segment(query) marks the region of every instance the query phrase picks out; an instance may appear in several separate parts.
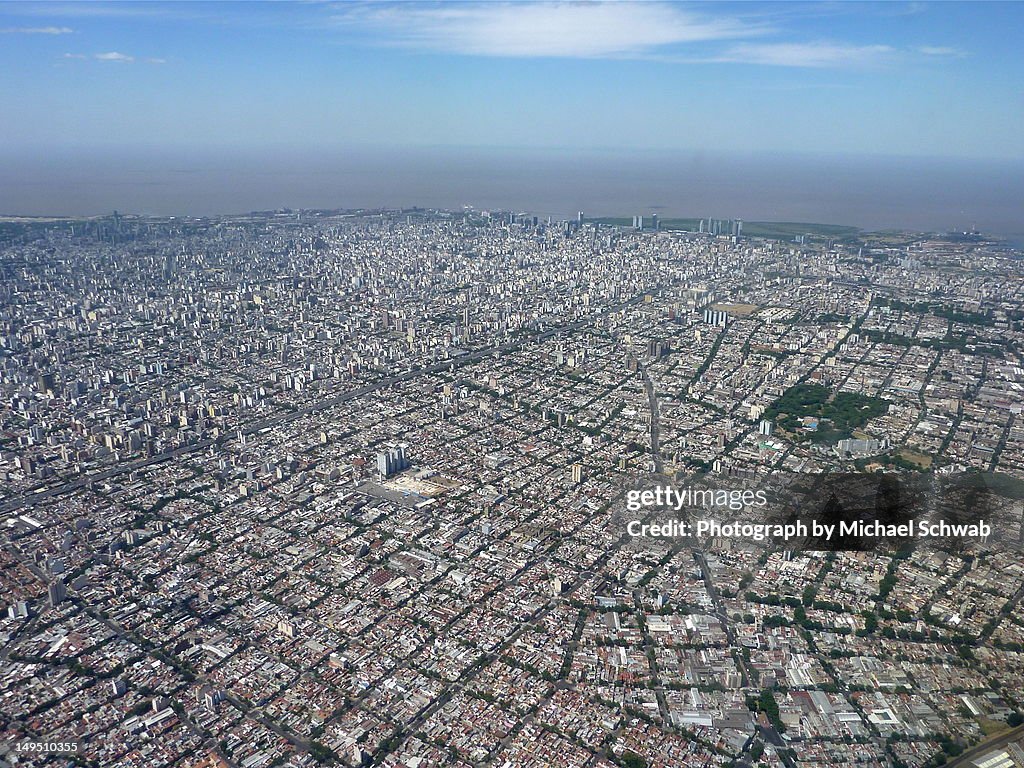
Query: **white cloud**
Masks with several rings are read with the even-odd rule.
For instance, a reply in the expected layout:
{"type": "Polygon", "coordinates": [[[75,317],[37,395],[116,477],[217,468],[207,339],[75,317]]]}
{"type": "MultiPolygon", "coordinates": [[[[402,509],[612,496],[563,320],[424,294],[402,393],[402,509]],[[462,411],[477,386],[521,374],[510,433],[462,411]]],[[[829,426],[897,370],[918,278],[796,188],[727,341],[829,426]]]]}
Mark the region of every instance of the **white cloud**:
{"type": "Polygon", "coordinates": [[[12,27],[0,29],[0,33],[9,34],[26,34],[57,35],[70,34],[75,31],[69,27],[47,26],[45,27],[12,27]]]}
{"type": "Polygon", "coordinates": [[[93,60],[101,62],[119,63],[124,64],[136,62],[142,62],[148,64],[159,65],[166,64],[167,60],[163,58],[152,57],[138,58],[134,56],[115,51],[90,54],[76,53],[64,53],[61,58],[71,60],[93,60]]]}
{"type": "Polygon", "coordinates": [[[133,62],[136,59],[132,56],[114,51],[110,52],[98,53],[94,55],[94,58],[99,61],[123,63],[133,62]]]}
{"type": "Polygon", "coordinates": [[[916,49],[920,53],[929,56],[962,58],[967,55],[962,49],[945,46],[922,46],[916,49]]]}
{"type": "Polygon", "coordinates": [[[896,54],[896,49],[886,45],[852,45],[824,42],[792,43],[739,44],[729,47],[721,54],[705,61],[716,63],[735,63],[774,66],[816,68],[868,67],[882,64],[896,54]]]}
{"type": "Polygon", "coordinates": [[[376,33],[378,42],[415,49],[467,55],[509,57],[635,58],[680,63],[741,63],[768,66],[815,68],[861,68],[890,63],[900,52],[889,45],[857,45],[838,42],[754,42],[750,39],[777,32],[762,16],[695,12],[666,2],[507,2],[424,5],[405,4],[337,6],[341,11],[332,18],[336,24],[376,33]],[[689,53],[683,46],[719,43],[718,50],[710,53],[689,53]]]}
{"type": "Polygon", "coordinates": [[[333,17],[336,23],[382,32],[385,42],[414,48],[459,54],[506,57],[577,57],[582,58],[621,57],[650,53],[668,45],[748,37],[767,31],[763,25],[718,14],[706,17],[660,2],[615,3],[607,2],[545,2],[523,3],[496,2],[427,6],[417,5],[357,6],[333,17]]]}
{"type": "Polygon", "coordinates": [[[72,0],[71,2],[49,2],[35,3],[31,2],[7,3],[4,9],[6,15],[40,18],[157,18],[163,17],[200,18],[198,12],[177,8],[175,4],[168,5],[149,2],[138,3],[114,2],[84,2],[72,0]]]}

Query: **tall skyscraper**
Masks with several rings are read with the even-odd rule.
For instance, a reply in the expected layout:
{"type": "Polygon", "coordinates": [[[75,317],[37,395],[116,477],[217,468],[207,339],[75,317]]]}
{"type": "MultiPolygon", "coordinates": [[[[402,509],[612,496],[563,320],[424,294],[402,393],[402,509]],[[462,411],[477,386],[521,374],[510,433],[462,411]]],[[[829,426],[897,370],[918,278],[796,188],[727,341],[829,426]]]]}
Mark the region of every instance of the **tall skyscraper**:
{"type": "Polygon", "coordinates": [[[55,606],[66,600],[66,588],[63,580],[57,579],[50,583],[48,587],[48,597],[51,606],[55,606]]]}
{"type": "Polygon", "coordinates": [[[387,449],[378,453],[376,458],[378,471],[382,480],[408,467],[409,463],[406,457],[406,444],[401,444],[387,449]]]}

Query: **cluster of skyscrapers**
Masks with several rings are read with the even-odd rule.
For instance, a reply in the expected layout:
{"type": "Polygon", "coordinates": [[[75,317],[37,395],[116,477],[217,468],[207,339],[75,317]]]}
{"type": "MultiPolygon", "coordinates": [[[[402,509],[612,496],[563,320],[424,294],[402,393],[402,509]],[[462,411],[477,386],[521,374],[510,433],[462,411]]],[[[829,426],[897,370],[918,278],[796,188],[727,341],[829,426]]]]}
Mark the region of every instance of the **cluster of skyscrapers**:
{"type": "Polygon", "coordinates": [[[709,218],[705,219],[701,219],[699,225],[699,232],[718,236],[721,235],[730,235],[734,237],[741,237],[743,222],[739,219],[720,219],[709,218]]]}
{"type": "Polygon", "coordinates": [[[406,456],[406,444],[399,445],[390,447],[385,450],[378,453],[376,459],[378,472],[382,478],[387,478],[409,467],[410,464],[406,456]]]}

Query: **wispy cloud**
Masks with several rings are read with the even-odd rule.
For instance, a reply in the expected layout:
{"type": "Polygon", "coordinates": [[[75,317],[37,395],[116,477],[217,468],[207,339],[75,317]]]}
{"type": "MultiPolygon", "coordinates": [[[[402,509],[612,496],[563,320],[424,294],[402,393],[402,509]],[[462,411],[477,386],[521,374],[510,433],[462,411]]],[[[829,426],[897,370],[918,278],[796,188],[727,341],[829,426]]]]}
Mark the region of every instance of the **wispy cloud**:
{"type": "Polygon", "coordinates": [[[177,3],[168,5],[154,2],[23,2],[5,4],[4,13],[29,18],[163,18],[172,16],[202,18],[197,9],[179,8],[177,3]]]}
{"type": "Polygon", "coordinates": [[[918,53],[928,56],[962,58],[966,56],[966,52],[959,48],[944,46],[922,46],[916,49],[918,53]]]}
{"type": "Polygon", "coordinates": [[[114,51],[110,52],[98,53],[94,55],[94,58],[99,61],[122,63],[129,63],[135,61],[135,57],[114,51]]]}
{"type": "MultiPolygon", "coordinates": [[[[772,42],[771,36],[783,34],[781,28],[765,14],[705,13],[663,2],[471,2],[450,5],[374,4],[341,5],[333,23],[366,34],[377,43],[419,50],[465,55],[503,57],[630,58],[676,63],[736,63],[778,67],[851,69],[876,67],[896,60],[902,51],[885,44],[850,44],[839,41],[772,42]]],[[[940,49],[921,49],[918,54],[940,55],[940,49]]]]}
{"type": "Polygon", "coordinates": [[[730,46],[721,54],[702,60],[711,63],[732,63],[768,66],[815,68],[850,68],[873,67],[886,63],[897,53],[896,49],[887,45],[852,45],[828,42],[781,43],[744,43],[730,46]]]}
{"type": "Polygon", "coordinates": [[[721,14],[705,16],[660,2],[630,3],[586,2],[530,3],[494,2],[434,6],[408,5],[361,5],[347,8],[333,17],[334,23],[380,34],[383,42],[417,49],[459,54],[504,57],[569,57],[586,58],[619,57],[650,53],[671,45],[751,37],[767,31],[767,25],[721,14]]]}
{"type": "Polygon", "coordinates": [[[5,34],[53,35],[73,34],[74,29],[64,26],[44,26],[42,27],[16,27],[0,28],[0,33],[5,34]]]}
{"type": "Polygon", "coordinates": [[[163,64],[167,63],[166,59],[153,57],[138,58],[132,55],[114,51],[89,54],[68,52],[63,54],[62,58],[68,60],[92,60],[107,63],[125,64],[137,62],[149,64],[163,64]]]}

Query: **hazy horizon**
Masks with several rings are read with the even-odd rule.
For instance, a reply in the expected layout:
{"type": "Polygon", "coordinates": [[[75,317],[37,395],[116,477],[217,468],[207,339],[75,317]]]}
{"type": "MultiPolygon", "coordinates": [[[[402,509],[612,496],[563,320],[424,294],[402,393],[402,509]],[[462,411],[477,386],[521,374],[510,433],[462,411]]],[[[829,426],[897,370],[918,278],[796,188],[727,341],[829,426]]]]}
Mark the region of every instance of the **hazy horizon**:
{"type": "Polygon", "coordinates": [[[1024,229],[1024,50],[1020,45],[1024,3],[507,2],[225,3],[12,3],[0,2],[0,213],[82,215],[118,210],[160,214],[240,213],[256,209],[402,206],[508,208],[558,216],[646,213],[842,223],[868,228],[948,229],[973,227],[1021,240],[1024,229]]]}
{"type": "Polygon", "coordinates": [[[581,209],[590,217],[658,213],[666,218],[696,216],[846,224],[868,229],[950,230],[976,227],[984,232],[1020,241],[1024,228],[1024,162],[881,157],[828,156],[788,153],[637,152],[628,154],[596,151],[451,149],[354,149],[347,153],[282,150],[270,153],[193,151],[56,153],[48,156],[8,156],[0,169],[0,214],[32,216],[89,216],[118,211],[148,215],[222,215],[281,208],[472,207],[521,210],[540,215],[572,218],[581,209]]]}

